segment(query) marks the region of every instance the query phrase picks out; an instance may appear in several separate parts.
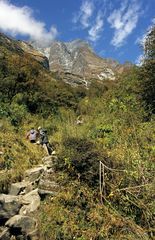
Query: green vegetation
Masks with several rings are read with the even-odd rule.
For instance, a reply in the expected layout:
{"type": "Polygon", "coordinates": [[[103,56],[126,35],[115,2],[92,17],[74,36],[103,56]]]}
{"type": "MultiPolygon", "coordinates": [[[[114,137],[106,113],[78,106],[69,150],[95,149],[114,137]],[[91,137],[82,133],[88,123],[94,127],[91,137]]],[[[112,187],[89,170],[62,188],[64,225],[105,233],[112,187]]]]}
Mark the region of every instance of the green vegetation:
{"type": "Polygon", "coordinates": [[[6,193],[10,180],[22,179],[24,170],[40,162],[43,155],[42,149],[35,145],[33,146],[25,140],[25,132],[32,126],[36,127],[40,125],[47,127],[50,139],[56,150],[58,159],[54,164],[57,180],[61,186],[58,195],[52,198],[47,198],[42,202],[39,213],[39,222],[42,239],[87,240],[112,240],[116,239],[120,240],[155,239],[155,192],[154,188],[155,180],[155,132],[154,99],[155,79],[154,70],[155,32],[153,27],[146,40],[145,57],[144,64],[140,67],[133,67],[117,79],[116,84],[99,87],[99,83],[93,82],[88,91],[80,88],[72,88],[66,84],[55,80],[48,71],[43,69],[40,64],[31,59],[30,65],[30,56],[22,56],[22,61],[19,53],[10,54],[10,49],[0,47],[1,54],[0,69],[0,80],[1,98],[0,115],[1,119],[0,130],[0,149],[3,153],[0,160],[0,165],[2,172],[0,179],[0,188],[6,193]],[[105,186],[101,196],[99,189],[99,161],[115,171],[105,169],[105,186]],[[78,115],[82,116],[83,122],[80,126],[75,123],[78,115]]]}

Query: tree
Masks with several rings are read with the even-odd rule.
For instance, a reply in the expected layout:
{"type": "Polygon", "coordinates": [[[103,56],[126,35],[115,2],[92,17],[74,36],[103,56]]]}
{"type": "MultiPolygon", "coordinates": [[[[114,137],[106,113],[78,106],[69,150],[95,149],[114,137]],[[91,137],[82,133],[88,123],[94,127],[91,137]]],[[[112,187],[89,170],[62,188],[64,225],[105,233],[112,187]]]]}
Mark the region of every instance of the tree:
{"type": "Polygon", "coordinates": [[[140,70],[140,74],[139,75],[140,79],[141,91],[142,99],[143,99],[145,103],[145,107],[150,110],[151,110],[152,113],[155,113],[155,26],[153,26],[149,31],[146,37],[144,45],[144,60],[140,70]]]}

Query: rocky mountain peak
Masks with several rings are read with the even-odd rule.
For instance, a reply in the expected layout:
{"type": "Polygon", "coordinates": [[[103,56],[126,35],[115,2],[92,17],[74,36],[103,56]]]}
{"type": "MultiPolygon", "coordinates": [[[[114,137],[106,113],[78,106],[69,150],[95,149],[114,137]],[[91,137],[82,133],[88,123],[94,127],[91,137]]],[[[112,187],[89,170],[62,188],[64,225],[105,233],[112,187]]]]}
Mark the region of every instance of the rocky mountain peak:
{"type": "Polygon", "coordinates": [[[53,41],[50,46],[46,48],[37,46],[36,44],[32,44],[35,48],[46,56],[49,60],[49,66],[51,71],[57,73],[60,78],[69,83],[75,85],[83,84],[88,85],[91,80],[95,80],[102,81],[107,80],[114,81],[116,77],[117,73],[123,72],[123,67],[117,61],[110,59],[105,59],[98,56],[93,50],[88,43],[80,39],[76,39],[76,40],[69,42],[53,41]]]}
{"type": "Polygon", "coordinates": [[[106,80],[115,81],[117,75],[123,72],[125,68],[129,67],[129,64],[125,65],[121,65],[116,61],[112,59],[101,58],[96,54],[88,43],[80,39],[75,40],[70,42],[52,41],[48,47],[43,47],[44,44],[39,44],[35,42],[28,43],[23,41],[17,41],[10,38],[3,34],[0,34],[0,44],[3,45],[11,51],[17,51],[21,54],[25,52],[32,56],[36,60],[40,63],[46,68],[55,73],[58,78],[74,86],[79,85],[83,85],[88,87],[90,83],[94,80],[100,81],[104,82],[106,80]]]}

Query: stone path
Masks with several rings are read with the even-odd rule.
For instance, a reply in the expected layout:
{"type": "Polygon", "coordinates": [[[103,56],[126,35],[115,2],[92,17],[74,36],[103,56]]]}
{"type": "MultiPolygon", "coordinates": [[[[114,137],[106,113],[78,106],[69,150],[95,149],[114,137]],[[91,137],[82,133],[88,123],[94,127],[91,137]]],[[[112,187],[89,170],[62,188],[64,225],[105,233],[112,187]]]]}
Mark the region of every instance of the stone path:
{"type": "Polygon", "coordinates": [[[14,183],[11,184],[10,189],[8,194],[0,194],[0,240],[40,240],[39,233],[38,224],[37,220],[33,217],[34,213],[39,209],[40,203],[47,195],[53,196],[57,194],[59,187],[54,178],[53,163],[56,159],[56,156],[50,156],[43,158],[43,164],[34,167],[26,171],[24,177],[23,181],[14,183]]]}

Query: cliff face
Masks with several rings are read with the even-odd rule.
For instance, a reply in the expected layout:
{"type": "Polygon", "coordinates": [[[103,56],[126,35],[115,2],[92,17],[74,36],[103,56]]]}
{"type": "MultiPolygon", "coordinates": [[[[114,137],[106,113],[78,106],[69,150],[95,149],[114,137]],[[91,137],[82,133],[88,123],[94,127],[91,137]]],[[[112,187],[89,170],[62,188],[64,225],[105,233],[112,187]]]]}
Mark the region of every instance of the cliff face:
{"type": "Polygon", "coordinates": [[[39,47],[35,44],[33,44],[36,49],[42,53],[45,54],[49,61],[50,70],[57,73],[65,81],[71,84],[81,84],[88,85],[93,79],[101,81],[107,80],[114,81],[117,75],[123,72],[124,66],[120,64],[116,61],[111,59],[104,59],[96,55],[91,48],[87,43],[81,40],[77,40],[65,43],[63,42],[55,41],[47,48],[43,48],[39,47]]]}
{"type": "Polygon", "coordinates": [[[0,34],[0,44],[11,51],[16,52],[19,54],[28,54],[32,58],[38,62],[45,68],[56,74],[55,77],[61,79],[65,82],[73,86],[81,85],[89,88],[90,83],[94,80],[101,82],[107,81],[115,81],[118,74],[120,74],[127,68],[129,68],[129,65],[120,65],[117,61],[110,59],[102,58],[95,54],[91,47],[85,42],[81,40],[75,40],[71,42],[67,42],[53,41],[49,47],[41,47],[35,42],[29,43],[22,41],[17,41],[10,38],[3,34],[0,34]]]}

